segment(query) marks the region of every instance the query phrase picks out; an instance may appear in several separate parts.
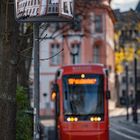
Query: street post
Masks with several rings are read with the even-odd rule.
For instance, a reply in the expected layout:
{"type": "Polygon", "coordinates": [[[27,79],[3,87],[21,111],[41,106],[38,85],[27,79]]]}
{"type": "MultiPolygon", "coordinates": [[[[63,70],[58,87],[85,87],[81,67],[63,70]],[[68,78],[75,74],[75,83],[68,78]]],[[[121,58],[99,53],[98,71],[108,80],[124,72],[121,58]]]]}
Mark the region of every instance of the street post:
{"type": "Polygon", "coordinates": [[[40,106],[40,97],[39,90],[40,92],[39,73],[40,73],[39,70],[39,25],[38,23],[34,23],[33,25],[33,29],[34,45],[33,43],[34,51],[34,129],[33,140],[39,140],[40,138],[40,132],[39,134],[40,128],[40,121],[39,112],[40,108],[39,110],[40,106]]]}

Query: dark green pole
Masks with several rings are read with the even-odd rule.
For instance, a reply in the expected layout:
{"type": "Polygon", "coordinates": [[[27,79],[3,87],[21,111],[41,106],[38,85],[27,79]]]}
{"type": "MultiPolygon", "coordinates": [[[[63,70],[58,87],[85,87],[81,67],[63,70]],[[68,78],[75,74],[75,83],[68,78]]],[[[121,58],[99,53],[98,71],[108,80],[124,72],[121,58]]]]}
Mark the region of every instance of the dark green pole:
{"type": "Polygon", "coordinates": [[[40,122],[39,124],[40,120],[39,116],[40,104],[40,91],[39,93],[40,89],[39,74],[40,73],[39,70],[39,25],[38,23],[34,23],[33,26],[33,33],[34,37],[33,35],[34,43],[33,45],[34,49],[33,47],[34,51],[34,136],[33,140],[39,140],[40,138],[40,122]]]}
{"type": "Polygon", "coordinates": [[[126,119],[129,120],[129,101],[128,88],[128,66],[129,65],[125,64],[125,68],[126,76],[126,108],[127,114],[126,115],[126,119]]]}
{"type": "Polygon", "coordinates": [[[138,121],[137,110],[137,64],[136,51],[135,52],[134,65],[134,80],[135,80],[134,84],[135,96],[133,110],[133,119],[134,123],[136,123],[137,125],[138,121]]]}

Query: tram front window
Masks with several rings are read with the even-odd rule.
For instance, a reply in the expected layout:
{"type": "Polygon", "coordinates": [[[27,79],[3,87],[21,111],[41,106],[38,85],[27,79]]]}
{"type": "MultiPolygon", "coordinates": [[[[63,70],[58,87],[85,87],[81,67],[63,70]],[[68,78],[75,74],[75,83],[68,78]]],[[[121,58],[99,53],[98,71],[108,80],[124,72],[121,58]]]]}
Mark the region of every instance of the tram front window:
{"type": "Polygon", "coordinates": [[[81,75],[67,75],[63,76],[63,87],[64,105],[64,114],[67,115],[86,115],[103,114],[104,109],[104,104],[103,100],[104,94],[103,96],[104,88],[103,75],[99,75],[87,74],[82,79],[81,75]]]}

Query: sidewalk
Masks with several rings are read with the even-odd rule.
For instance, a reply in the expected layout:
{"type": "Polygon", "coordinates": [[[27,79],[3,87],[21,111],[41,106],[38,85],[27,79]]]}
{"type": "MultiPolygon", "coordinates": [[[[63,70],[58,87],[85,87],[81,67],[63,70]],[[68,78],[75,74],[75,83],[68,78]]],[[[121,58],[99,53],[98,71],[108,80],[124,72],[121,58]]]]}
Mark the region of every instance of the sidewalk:
{"type": "MultiPolygon", "coordinates": [[[[116,107],[115,102],[114,102],[110,100],[109,103],[109,116],[111,117],[115,116],[119,116],[126,115],[127,111],[125,106],[123,107],[116,107]]],[[[130,115],[131,113],[132,115],[132,109],[130,106],[128,111],[130,115]]],[[[140,113],[140,108],[136,111],[139,113],[140,113]]]]}
{"type": "MultiPolygon", "coordinates": [[[[126,115],[127,111],[126,113],[126,108],[122,107],[118,108],[120,107],[117,107],[113,109],[109,109],[109,115],[110,117],[121,116],[126,115]]],[[[129,114],[131,114],[131,108],[129,108],[129,114]]]]}
{"type": "Polygon", "coordinates": [[[137,110],[138,116],[138,122],[136,125],[133,121],[132,110],[130,107],[129,109],[128,113],[129,111],[129,120],[126,120],[126,117],[125,117],[127,113],[126,108],[122,107],[122,108],[115,107],[117,108],[111,109],[109,111],[109,117],[118,117],[118,122],[121,123],[125,123],[126,125],[130,125],[135,127],[139,127],[140,129],[140,109],[137,110]],[[123,115],[123,119],[122,117],[123,115]]]}
{"type": "Polygon", "coordinates": [[[42,125],[51,129],[53,129],[55,124],[55,123],[54,119],[48,119],[46,120],[42,120],[41,123],[42,125]]]}

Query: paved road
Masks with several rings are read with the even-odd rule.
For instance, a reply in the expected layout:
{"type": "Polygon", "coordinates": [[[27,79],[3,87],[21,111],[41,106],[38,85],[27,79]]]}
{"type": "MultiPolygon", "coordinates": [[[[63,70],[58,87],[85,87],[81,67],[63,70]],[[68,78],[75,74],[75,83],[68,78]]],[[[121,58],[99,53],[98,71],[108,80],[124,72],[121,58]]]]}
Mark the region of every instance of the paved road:
{"type": "Polygon", "coordinates": [[[140,124],[134,124],[132,121],[132,117],[131,119],[130,117],[131,120],[127,121],[126,122],[126,117],[124,116],[117,116],[119,117],[114,117],[110,118],[110,140],[140,140],[140,124]]]}

